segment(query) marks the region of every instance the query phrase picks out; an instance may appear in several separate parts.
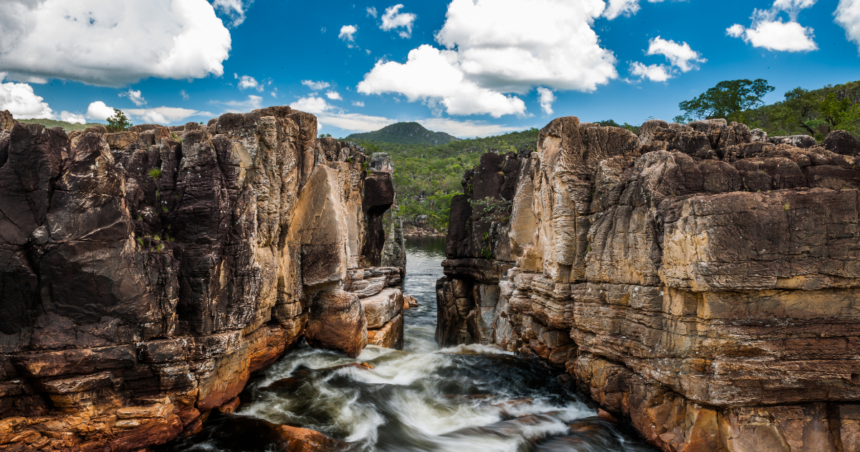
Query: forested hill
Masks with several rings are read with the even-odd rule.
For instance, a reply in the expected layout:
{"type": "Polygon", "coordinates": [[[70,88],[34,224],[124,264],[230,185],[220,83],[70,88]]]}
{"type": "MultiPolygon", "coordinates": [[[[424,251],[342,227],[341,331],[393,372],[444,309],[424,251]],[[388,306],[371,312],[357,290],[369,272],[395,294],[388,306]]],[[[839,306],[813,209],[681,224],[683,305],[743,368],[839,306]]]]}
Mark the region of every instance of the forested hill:
{"type": "Polygon", "coordinates": [[[61,127],[66,131],[75,130],[82,130],[98,124],[90,123],[85,124],[75,123],[71,123],[64,121],[48,119],[17,119],[18,122],[23,123],[39,124],[48,128],[61,127]]]}
{"type": "Polygon", "coordinates": [[[372,132],[352,134],[344,139],[348,141],[378,143],[384,143],[414,145],[441,145],[460,140],[453,136],[443,132],[434,132],[427,129],[418,123],[414,122],[406,122],[404,123],[398,123],[387,126],[377,131],[372,132]]]}
{"type": "Polygon", "coordinates": [[[447,230],[451,198],[463,191],[461,181],[465,170],[470,169],[477,165],[481,155],[491,151],[504,153],[525,150],[535,151],[539,129],[532,129],[526,131],[485,138],[460,140],[434,146],[419,144],[403,144],[387,142],[373,142],[348,138],[367,148],[368,153],[386,152],[392,156],[395,165],[394,176],[399,212],[407,222],[419,215],[428,215],[430,225],[439,230],[447,230]]]}
{"type": "Polygon", "coordinates": [[[743,111],[740,120],[752,128],[761,128],[771,136],[782,135],[811,135],[820,141],[832,130],[845,130],[860,138],[860,80],[834,86],[830,85],[814,90],[807,90],[799,87],[786,92],[782,101],[755,109],[743,111]]]}

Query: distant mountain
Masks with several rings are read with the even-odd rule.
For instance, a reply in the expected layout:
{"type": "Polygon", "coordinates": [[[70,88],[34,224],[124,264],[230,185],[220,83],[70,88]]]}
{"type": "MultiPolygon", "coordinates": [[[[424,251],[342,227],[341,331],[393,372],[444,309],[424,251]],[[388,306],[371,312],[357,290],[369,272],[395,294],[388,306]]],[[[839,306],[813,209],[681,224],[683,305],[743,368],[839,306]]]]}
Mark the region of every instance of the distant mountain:
{"type": "Polygon", "coordinates": [[[415,145],[440,145],[461,140],[453,136],[443,132],[434,132],[427,129],[418,123],[414,122],[407,122],[403,123],[396,123],[385,127],[380,130],[372,132],[351,134],[344,139],[350,141],[415,145]]]}
{"type": "Polygon", "coordinates": [[[40,124],[48,128],[61,127],[65,130],[69,131],[72,130],[82,130],[98,124],[91,123],[83,124],[75,123],[71,123],[63,121],[47,119],[15,119],[21,123],[25,123],[40,124]]]}

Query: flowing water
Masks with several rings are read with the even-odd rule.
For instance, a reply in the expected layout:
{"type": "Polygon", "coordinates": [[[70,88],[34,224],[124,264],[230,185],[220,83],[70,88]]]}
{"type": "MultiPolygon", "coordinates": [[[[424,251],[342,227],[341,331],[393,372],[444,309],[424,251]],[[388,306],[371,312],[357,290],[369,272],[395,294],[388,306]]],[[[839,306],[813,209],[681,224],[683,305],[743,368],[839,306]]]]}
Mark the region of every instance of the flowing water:
{"type": "Polygon", "coordinates": [[[254,379],[242,395],[243,403],[235,415],[212,415],[200,433],[164,446],[163,451],[292,451],[272,427],[272,423],[312,429],[349,443],[352,451],[582,451],[651,451],[631,431],[597,417],[597,408],[584,402],[587,398],[577,393],[563,373],[532,359],[523,359],[487,346],[462,346],[439,350],[434,339],[436,320],[435,281],[443,275],[444,239],[429,239],[407,242],[408,262],[403,292],[415,296],[420,306],[405,311],[405,344],[402,352],[369,345],[356,360],[328,351],[301,346],[254,379]],[[359,362],[373,366],[355,366],[359,362]]]}

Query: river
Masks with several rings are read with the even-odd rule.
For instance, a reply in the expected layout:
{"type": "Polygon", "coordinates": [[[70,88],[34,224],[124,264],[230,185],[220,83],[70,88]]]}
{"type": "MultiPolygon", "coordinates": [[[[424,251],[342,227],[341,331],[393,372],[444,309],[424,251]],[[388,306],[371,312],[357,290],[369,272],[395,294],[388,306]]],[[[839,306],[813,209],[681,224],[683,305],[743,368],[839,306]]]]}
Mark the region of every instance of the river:
{"type": "Polygon", "coordinates": [[[235,415],[212,415],[199,434],[162,446],[161,451],[226,451],[230,452],[291,451],[273,431],[270,423],[309,428],[350,443],[353,451],[453,451],[457,452],[532,451],[568,451],[591,452],[620,451],[651,451],[631,431],[597,417],[597,408],[574,389],[564,374],[532,359],[523,359],[486,346],[462,346],[440,350],[434,340],[436,317],[435,281],[442,276],[441,262],[444,257],[444,239],[428,239],[407,241],[407,271],[403,291],[417,298],[420,306],[405,311],[405,340],[403,352],[370,346],[355,360],[336,353],[302,346],[253,379],[241,396],[243,403],[235,415]],[[355,363],[368,363],[374,368],[344,366],[355,363]]]}

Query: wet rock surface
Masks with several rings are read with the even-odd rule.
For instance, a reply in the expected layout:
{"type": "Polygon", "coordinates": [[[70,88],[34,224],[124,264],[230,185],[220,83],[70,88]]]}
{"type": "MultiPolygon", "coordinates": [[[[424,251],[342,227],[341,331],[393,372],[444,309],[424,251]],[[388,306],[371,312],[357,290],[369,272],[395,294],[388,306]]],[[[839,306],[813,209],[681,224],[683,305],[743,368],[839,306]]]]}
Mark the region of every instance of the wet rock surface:
{"type": "MultiPolygon", "coordinates": [[[[852,139],[834,131],[821,147],[810,137],[771,137],[740,124],[711,119],[682,125],[649,120],[637,137],[624,129],[580,125],[576,117],[556,119],[541,131],[536,154],[508,157],[518,168],[510,216],[477,226],[472,215],[476,199],[467,194],[452,204],[444,277],[437,282],[438,322],[436,336],[439,345],[490,344],[564,368],[607,413],[627,419],[652,444],[667,451],[858,450],[855,408],[860,402],[860,367],[851,344],[860,340],[860,321],[855,300],[858,288],[858,188],[852,139]],[[490,239],[492,253],[475,253],[476,236],[490,239]]],[[[489,195],[502,199],[499,172],[477,179],[478,169],[465,173],[464,185],[490,187],[489,195]]]]}
{"type": "Polygon", "coordinates": [[[316,139],[316,117],[284,107],[272,107],[245,114],[226,114],[204,126],[194,123],[178,127],[143,125],[110,135],[100,126],[69,133],[32,124],[18,124],[7,114],[0,115],[0,386],[0,448],[11,450],[138,450],[200,429],[211,411],[235,412],[238,396],[253,373],[271,365],[306,335],[310,342],[357,356],[367,342],[366,321],[358,296],[343,289],[367,275],[383,278],[383,289],[399,292],[402,270],[366,267],[381,254],[384,235],[375,222],[391,204],[394,195],[389,173],[367,173],[363,149],[330,138],[316,139]]]}

